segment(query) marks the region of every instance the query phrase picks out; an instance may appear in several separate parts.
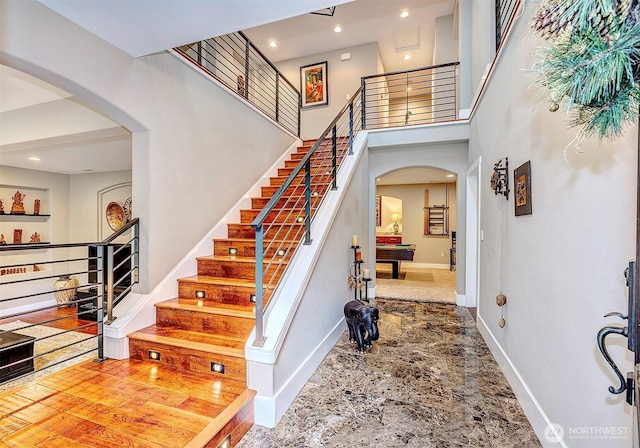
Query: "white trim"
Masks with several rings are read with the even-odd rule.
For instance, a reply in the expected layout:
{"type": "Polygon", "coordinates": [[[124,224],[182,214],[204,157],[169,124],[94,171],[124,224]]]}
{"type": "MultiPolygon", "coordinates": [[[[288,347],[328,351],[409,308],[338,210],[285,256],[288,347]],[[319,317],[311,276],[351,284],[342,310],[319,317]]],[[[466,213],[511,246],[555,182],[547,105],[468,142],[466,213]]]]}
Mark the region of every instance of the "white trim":
{"type": "MultiPolygon", "coordinates": [[[[521,376],[497,340],[496,340],[481,316],[477,315],[477,327],[484,340],[492,354],[505,376],[539,440],[543,443],[547,440],[545,436],[545,430],[550,427],[553,428],[552,423],[537,401],[521,376]]],[[[558,446],[564,448],[568,447],[560,437],[553,444],[554,448],[558,446]]],[[[550,445],[550,441],[549,443],[544,446],[550,445]]]]}
{"type": "Polygon", "coordinates": [[[37,310],[43,308],[51,306],[55,306],[57,303],[55,299],[29,304],[1,310],[0,313],[0,317],[8,316],[14,314],[25,313],[37,310]]]}
{"type": "Polygon", "coordinates": [[[469,300],[465,305],[471,307],[477,307],[479,303],[480,267],[480,234],[481,192],[481,171],[482,161],[480,156],[469,168],[466,173],[466,197],[465,220],[466,225],[465,262],[465,292],[469,300]],[[472,181],[475,185],[475,192],[471,190],[472,181]]]}
{"type": "MultiPolygon", "coordinates": [[[[276,423],[280,420],[300,391],[324,359],[329,351],[334,347],[344,331],[344,319],[341,319],[324,339],[309,355],[300,365],[296,371],[283,386],[283,387],[270,397],[257,395],[254,399],[254,406],[255,424],[271,428],[275,427],[276,423]]],[[[269,364],[268,368],[273,367],[269,364]]]]}
{"type": "Polygon", "coordinates": [[[457,293],[455,294],[456,298],[456,305],[459,306],[467,306],[466,301],[466,295],[462,294],[457,294],[457,293]]]}

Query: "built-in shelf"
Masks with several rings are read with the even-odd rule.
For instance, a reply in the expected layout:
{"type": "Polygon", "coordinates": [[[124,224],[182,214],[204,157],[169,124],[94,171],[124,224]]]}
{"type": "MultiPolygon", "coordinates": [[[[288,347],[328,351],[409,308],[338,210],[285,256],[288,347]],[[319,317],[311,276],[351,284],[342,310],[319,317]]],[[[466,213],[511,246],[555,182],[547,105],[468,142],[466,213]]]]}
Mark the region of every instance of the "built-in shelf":
{"type": "Polygon", "coordinates": [[[448,220],[448,215],[449,207],[445,206],[433,206],[431,207],[425,207],[425,235],[449,235],[448,220]]]}
{"type": "Polygon", "coordinates": [[[48,214],[36,214],[38,215],[32,214],[8,214],[4,213],[6,214],[0,214],[0,220],[4,219],[5,218],[48,218],[52,216],[48,214]]]}

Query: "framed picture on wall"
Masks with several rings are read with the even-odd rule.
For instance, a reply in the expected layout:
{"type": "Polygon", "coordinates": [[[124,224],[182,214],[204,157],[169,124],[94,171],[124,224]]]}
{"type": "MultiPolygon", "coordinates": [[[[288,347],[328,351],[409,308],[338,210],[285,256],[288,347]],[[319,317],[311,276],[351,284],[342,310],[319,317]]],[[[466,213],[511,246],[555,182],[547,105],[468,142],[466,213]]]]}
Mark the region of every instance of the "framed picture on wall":
{"type": "Polygon", "coordinates": [[[515,169],[514,172],[515,200],[515,214],[516,216],[532,214],[531,191],[531,174],[530,161],[527,162],[515,169]]]}
{"type": "Polygon", "coordinates": [[[302,97],[302,107],[305,108],[326,105],[328,105],[328,85],[327,62],[322,62],[300,67],[300,77],[302,97]]]}
{"type": "Polygon", "coordinates": [[[375,218],[376,226],[380,226],[382,225],[381,216],[381,201],[382,203],[381,195],[376,195],[375,214],[375,218]]]}

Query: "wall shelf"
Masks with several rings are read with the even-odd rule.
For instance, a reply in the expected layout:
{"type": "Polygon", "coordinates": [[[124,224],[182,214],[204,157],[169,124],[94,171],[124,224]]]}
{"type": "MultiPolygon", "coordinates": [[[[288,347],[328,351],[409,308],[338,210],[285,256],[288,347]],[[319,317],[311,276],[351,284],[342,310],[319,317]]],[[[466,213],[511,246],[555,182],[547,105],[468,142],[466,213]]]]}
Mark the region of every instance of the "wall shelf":
{"type": "Polygon", "coordinates": [[[425,235],[440,235],[445,236],[449,235],[448,215],[449,211],[449,207],[445,206],[433,206],[429,207],[425,207],[425,235]]]}

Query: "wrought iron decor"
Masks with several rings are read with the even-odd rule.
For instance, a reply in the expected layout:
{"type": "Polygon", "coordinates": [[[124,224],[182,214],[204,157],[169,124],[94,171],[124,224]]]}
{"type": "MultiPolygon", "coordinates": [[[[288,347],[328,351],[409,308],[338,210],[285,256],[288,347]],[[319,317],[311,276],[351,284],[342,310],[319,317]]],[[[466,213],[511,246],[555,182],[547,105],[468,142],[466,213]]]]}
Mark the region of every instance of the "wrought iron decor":
{"type": "Polygon", "coordinates": [[[508,167],[508,159],[509,158],[505,157],[494,164],[494,170],[491,177],[491,187],[494,191],[496,195],[503,194],[508,201],[509,192],[508,167]]]}

